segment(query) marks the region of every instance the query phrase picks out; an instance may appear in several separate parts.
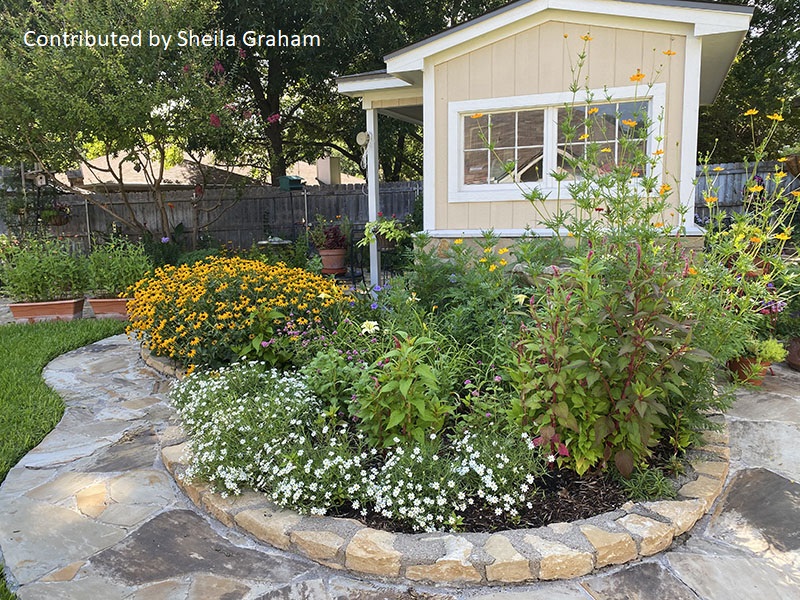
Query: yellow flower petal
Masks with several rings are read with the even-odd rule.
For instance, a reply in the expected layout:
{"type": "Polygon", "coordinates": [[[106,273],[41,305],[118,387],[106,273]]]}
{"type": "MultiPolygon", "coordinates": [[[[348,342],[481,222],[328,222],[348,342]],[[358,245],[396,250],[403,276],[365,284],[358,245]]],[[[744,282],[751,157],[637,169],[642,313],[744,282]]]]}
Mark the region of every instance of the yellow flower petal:
{"type": "Polygon", "coordinates": [[[757,115],[759,111],[756,109],[751,108],[744,112],[744,116],[752,116],[757,115]]]}
{"type": "Polygon", "coordinates": [[[630,77],[630,81],[635,82],[640,82],[645,79],[645,74],[641,73],[640,69],[637,69],[635,74],[630,77]]]}
{"type": "Polygon", "coordinates": [[[767,115],[767,118],[771,120],[780,122],[784,120],[783,116],[777,113],[772,113],[774,114],[767,115]]]}

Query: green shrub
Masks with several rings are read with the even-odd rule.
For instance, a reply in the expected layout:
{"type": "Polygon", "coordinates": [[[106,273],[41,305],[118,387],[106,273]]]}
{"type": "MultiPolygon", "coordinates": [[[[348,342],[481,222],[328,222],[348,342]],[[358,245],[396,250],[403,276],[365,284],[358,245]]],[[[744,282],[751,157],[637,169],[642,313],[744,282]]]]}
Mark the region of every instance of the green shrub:
{"type": "Polygon", "coordinates": [[[28,239],[23,242],[6,246],[0,265],[0,279],[3,283],[5,293],[18,302],[34,302],[72,299],[82,297],[87,289],[88,279],[88,271],[85,257],[73,249],[68,241],[45,237],[28,239]]]}
{"type": "Polygon", "coordinates": [[[103,244],[94,247],[88,258],[89,287],[93,296],[101,298],[115,298],[124,293],[151,270],[153,265],[146,253],[142,244],[132,242],[123,238],[115,237],[103,244]]]}

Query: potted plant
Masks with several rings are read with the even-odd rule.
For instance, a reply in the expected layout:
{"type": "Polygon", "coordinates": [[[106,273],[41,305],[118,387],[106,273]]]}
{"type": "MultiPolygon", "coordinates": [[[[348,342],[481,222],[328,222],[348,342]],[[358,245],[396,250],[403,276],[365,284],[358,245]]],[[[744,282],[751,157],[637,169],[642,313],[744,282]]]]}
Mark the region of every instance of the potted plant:
{"type": "Polygon", "coordinates": [[[783,361],[787,355],[787,351],[779,340],[771,337],[763,340],[751,339],[746,343],[746,353],[728,362],[728,366],[737,381],[757,386],[761,386],[767,370],[772,363],[783,361]]]}
{"type": "Polygon", "coordinates": [[[781,150],[781,154],[787,159],[784,162],[786,169],[791,175],[796,176],[800,175],[800,143],[793,146],[786,146],[781,150]]]}
{"type": "Polygon", "coordinates": [[[54,200],[51,205],[43,209],[40,213],[40,218],[45,224],[53,226],[62,226],[68,224],[70,220],[70,207],[67,205],[54,200]]]}
{"type": "Polygon", "coordinates": [[[147,274],[151,270],[153,265],[142,244],[118,237],[113,237],[107,242],[94,248],[88,258],[89,287],[91,296],[89,302],[96,317],[124,320],[128,318],[127,307],[128,298],[124,296],[128,289],[147,274]]]}
{"type": "Polygon", "coordinates": [[[411,235],[405,228],[405,223],[397,219],[394,214],[389,218],[384,216],[383,213],[379,212],[375,221],[371,221],[365,224],[364,237],[358,243],[359,246],[367,246],[373,242],[377,242],[379,250],[389,250],[394,248],[397,243],[407,238],[411,235]]]}
{"type": "Polygon", "coordinates": [[[309,228],[309,236],[319,254],[323,264],[322,274],[340,274],[345,272],[348,239],[350,231],[350,220],[346,217],[337,216],[332,222],[321,215],[317,215],[315,224],[309,228]]]}
{"type": "Polygon", "coordinates": [[[46,320],[69,320],[81,318],[88,275],[85,257],[74,250],[67,241],[50,238],[32,238],[22,242],[10,240],[3,248],[0,264],[0,279],[3,283],[5,293],[15,301],[9,306],[17,322],[32,322],[46,320]]]}

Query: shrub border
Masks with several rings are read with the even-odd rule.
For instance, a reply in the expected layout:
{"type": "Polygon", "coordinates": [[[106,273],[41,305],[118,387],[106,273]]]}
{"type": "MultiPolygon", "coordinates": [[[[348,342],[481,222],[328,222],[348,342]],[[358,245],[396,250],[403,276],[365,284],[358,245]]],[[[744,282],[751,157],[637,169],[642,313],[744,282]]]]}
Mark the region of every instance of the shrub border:
{"type": "MultiPolygon", "coordinates": [[[[617,510],[570,523],[557,523],[534,529],[509,530],[495,533],[453,533],[439,532],[414,534],[392,533],[369,528],[357,520],[331,517],[306,516],[275,506],[260,493],[249,491],[235,497],[224,497],[203,483],[185,480],[187,436],[178,425],[163,433],[162,460],[178,485],[197,507],[205,510],[227,527],[238,529],[258,540],[280,549],[300,554],[322,565],[363,575],[460,586],[516,583],[581,577],[606,566],[622,564],[666,550],[674,539],[690,530],[709,510],[721,492],[729,470],[729,435],[725,420],[721,432],[704,432],[704,446],[692,450],[691,467],[696,477],[678,490],[679,500],[627,503],[617,510]]],[[[142,356],[148,366],[168,376],[181,378],[182,372],[166,359],[151,356],[143,347],[142,356]]]]}

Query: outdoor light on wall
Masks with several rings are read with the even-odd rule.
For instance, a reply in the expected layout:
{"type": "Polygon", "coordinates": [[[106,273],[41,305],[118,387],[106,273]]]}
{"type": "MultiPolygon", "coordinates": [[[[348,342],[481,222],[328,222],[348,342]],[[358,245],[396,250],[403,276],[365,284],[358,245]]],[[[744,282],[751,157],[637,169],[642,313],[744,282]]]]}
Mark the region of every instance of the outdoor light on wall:
{"type": "Polygon", "coordinates": [[[368,145],[370,140],[370,136],[368,132],[362,131],[357,134],[356,139],[356,143],[363,148],[368,145]]]}

